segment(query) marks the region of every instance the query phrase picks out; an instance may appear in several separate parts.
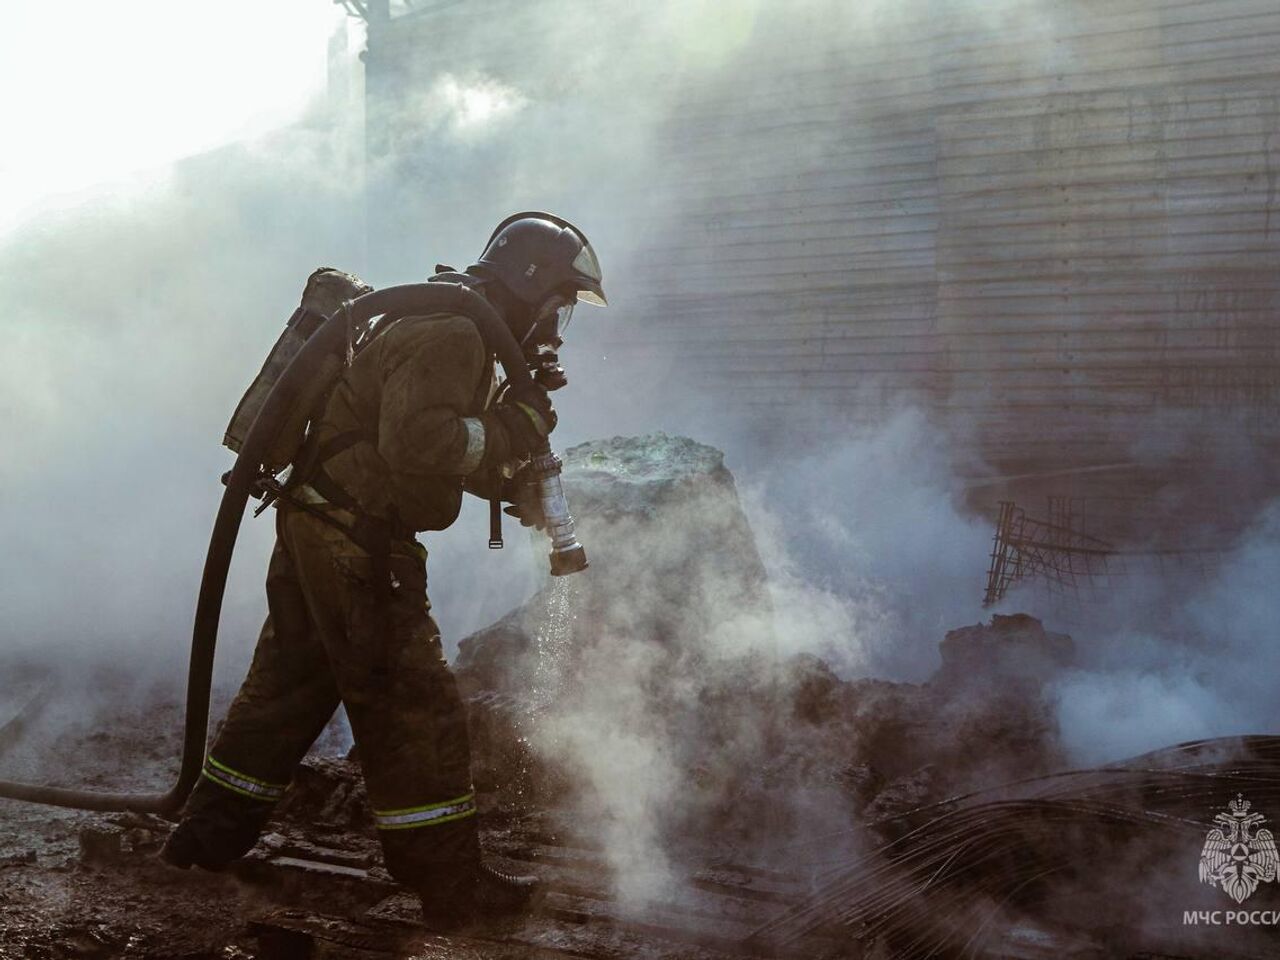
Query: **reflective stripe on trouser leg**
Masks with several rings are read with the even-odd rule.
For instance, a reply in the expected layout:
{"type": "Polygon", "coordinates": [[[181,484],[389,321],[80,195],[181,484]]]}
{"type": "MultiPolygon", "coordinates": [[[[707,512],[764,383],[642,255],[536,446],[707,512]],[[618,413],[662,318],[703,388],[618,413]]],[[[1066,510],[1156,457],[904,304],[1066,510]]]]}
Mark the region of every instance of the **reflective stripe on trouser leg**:
{"type": "Polygon", "coordinates": [[[476,811],[474,792],[455,799],[417,807],[385,811],[374,810],[375,826],[381,830],[400,830],[437,825],[458,820],[475,815],[476,811]]]}
{"type": "Polygon", "coordinates": [[[248,798],[265,802],[275,802],[282,798],[289,784],[277,784],[262,780],[236,770],[216,760],[211,754],[206,759],[202,774],[208,780],[235,793],[248,798]]]}

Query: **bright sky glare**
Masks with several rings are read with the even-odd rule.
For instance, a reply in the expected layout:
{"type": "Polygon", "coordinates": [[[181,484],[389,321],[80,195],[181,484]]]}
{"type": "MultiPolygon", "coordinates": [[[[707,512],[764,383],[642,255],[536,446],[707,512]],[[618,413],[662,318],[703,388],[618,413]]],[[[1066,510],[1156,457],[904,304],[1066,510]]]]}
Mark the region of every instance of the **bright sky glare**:
{"type": "Polygon", "coordinates": [[[0,117],[7,145],[0,152],[0,235],[53,199],[288,123],[325,84],[328,39],[345,14],[330,0],[269,0],[257,4],[216,0],[60,0],[56,2],[7,4],[5,29],[0,32],[0,117]]]}

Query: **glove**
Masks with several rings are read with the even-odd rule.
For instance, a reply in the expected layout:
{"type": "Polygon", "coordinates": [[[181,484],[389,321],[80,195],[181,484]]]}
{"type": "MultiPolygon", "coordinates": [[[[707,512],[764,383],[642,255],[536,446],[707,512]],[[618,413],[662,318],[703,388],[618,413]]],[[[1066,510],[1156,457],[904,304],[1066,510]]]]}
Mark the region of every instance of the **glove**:
{"type": "Polygon", "coordinates": [[[536,485],[528,482],[526,478],[528,467],[524,467],[503,484],[502,498],[512,504],[503,511],[508,515],[518,520],[523,527],[533,527],[540,530],[545,528],[546,520],[536,485]]]}
{"type": "Polygon", "coordinates": [[[544,439],[554,430],[558,420],[555,410],[549,397],[547,388],[535,382],[532,382],[526,386],[519,386],[508,390],[503,403],[517,405],[536,416],[532,417],[535,422],[542,421],[538,426],[540,435],[544,439]]]}
{"type": "Polygon", "coordinates": [[[492,409],[507,430],[512,454],[522,457],[527,456],[543,444],[558,422],[557,417],[546,390],[535,384],[509,390],[504,400],[492,409]]]}

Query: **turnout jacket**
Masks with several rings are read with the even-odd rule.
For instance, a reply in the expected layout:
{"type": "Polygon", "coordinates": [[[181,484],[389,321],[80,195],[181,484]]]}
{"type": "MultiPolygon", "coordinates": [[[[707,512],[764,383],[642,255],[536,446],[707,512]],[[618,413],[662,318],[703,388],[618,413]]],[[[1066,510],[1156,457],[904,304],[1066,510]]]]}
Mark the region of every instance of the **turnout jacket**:
{"type": "MultiPolygon", "coordinates": [[[[303,480],[308,482],[320,472],[366,512],[418,531],[446,529],[458,516],[465,481],[481,487],[478,475],[512,459],[508,431],[498,416],[489,410],[496,383],[494,360],[473,321],[463,315],[445,313],[399,319],[361,351],[337,382],[309,439],[310,456],[301,460],[312,465],[303,480]]],[[[314,486],[325,497],[324,483],[314,486]]]]}

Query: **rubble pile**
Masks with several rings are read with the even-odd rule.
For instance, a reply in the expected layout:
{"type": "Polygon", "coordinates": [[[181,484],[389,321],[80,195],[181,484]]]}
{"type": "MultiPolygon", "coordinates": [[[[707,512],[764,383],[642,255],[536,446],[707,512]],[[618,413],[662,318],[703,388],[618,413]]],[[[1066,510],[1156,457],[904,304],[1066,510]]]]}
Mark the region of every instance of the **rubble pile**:
{"type": "Polygon", "coordinates": [[[943,662],[930,681],[919,685],[874,679],[840,680],[825,664],[813,657],[799,657],[788,665],[790,706],[797,729],[787,752],[777,760],[783,779],[833,775],[841,781],[858,822],[890,828],[890,821],[912,810],[982,786],[1045,772],[1063,765],[1049,683],[1072,660],[1073,646],[1069,636],[1047,632],[1037,619],[1020,613],[948,632],[939,645],[943,662]]]}
{"type": "Polygon", "coordinates": [[[684,848],[701,854],[738,852],[811,831],[818,810],[831,830],[872,823],[891,833],[894,817],[983,784],[1049,770],[1062,762],[1047,684],[1072,660],[1072,641],[1025,615],[996,616],[990,624],[952,630],[940,641],[941,667],[927,683],[918,685],[873,679],[841,679],[821,660],[807,654],[776,662],[775,632],[788,629],[773,619],[764,567],[721,453],[689,439],[658,435],[591,442],[566,452],[564,480],[593,568],[566,584],[553,582],[530,601],[460,644],[457,668],[462,687],[471,695],[477,766],[496,793],[558,805],[589,804],[574,757],[539,739],[539,731],[564,729],[559,719],[589,724],[609,721],[594,709],[593,692],[610,691],[610,708],[624,715],[637,690],[648,708],[630,719],[643,725],[682,785],[682,809],[664,823],[684,848]],[[554,628],[566,585],[573,598],[560,634],[554,628]],[[705,843],[728,845],[728,850],[706,850],[705,843]]]}
{"type": "Polygon", "coordinates": [[[552,583],[493,625],[461,641],[455,669],[465,691],[492,691],[524,699],[547,691],[531,690],[531,679],[546,673],[547,614],[562,583],[572,587],[572,620],[554,655],[568,657],[556,663],[557,681],[567,680],[587,653],[604,645],[661,645],[684,654],[703,646],[704,637],[723,628],[726,617],[741,620],[768,614],[766,572],[721,451],[685,438],[659,434],[594,441],[571,448],[564,454],[562,481],[583,543],[588,545],[589,572],[552,583]]]}

